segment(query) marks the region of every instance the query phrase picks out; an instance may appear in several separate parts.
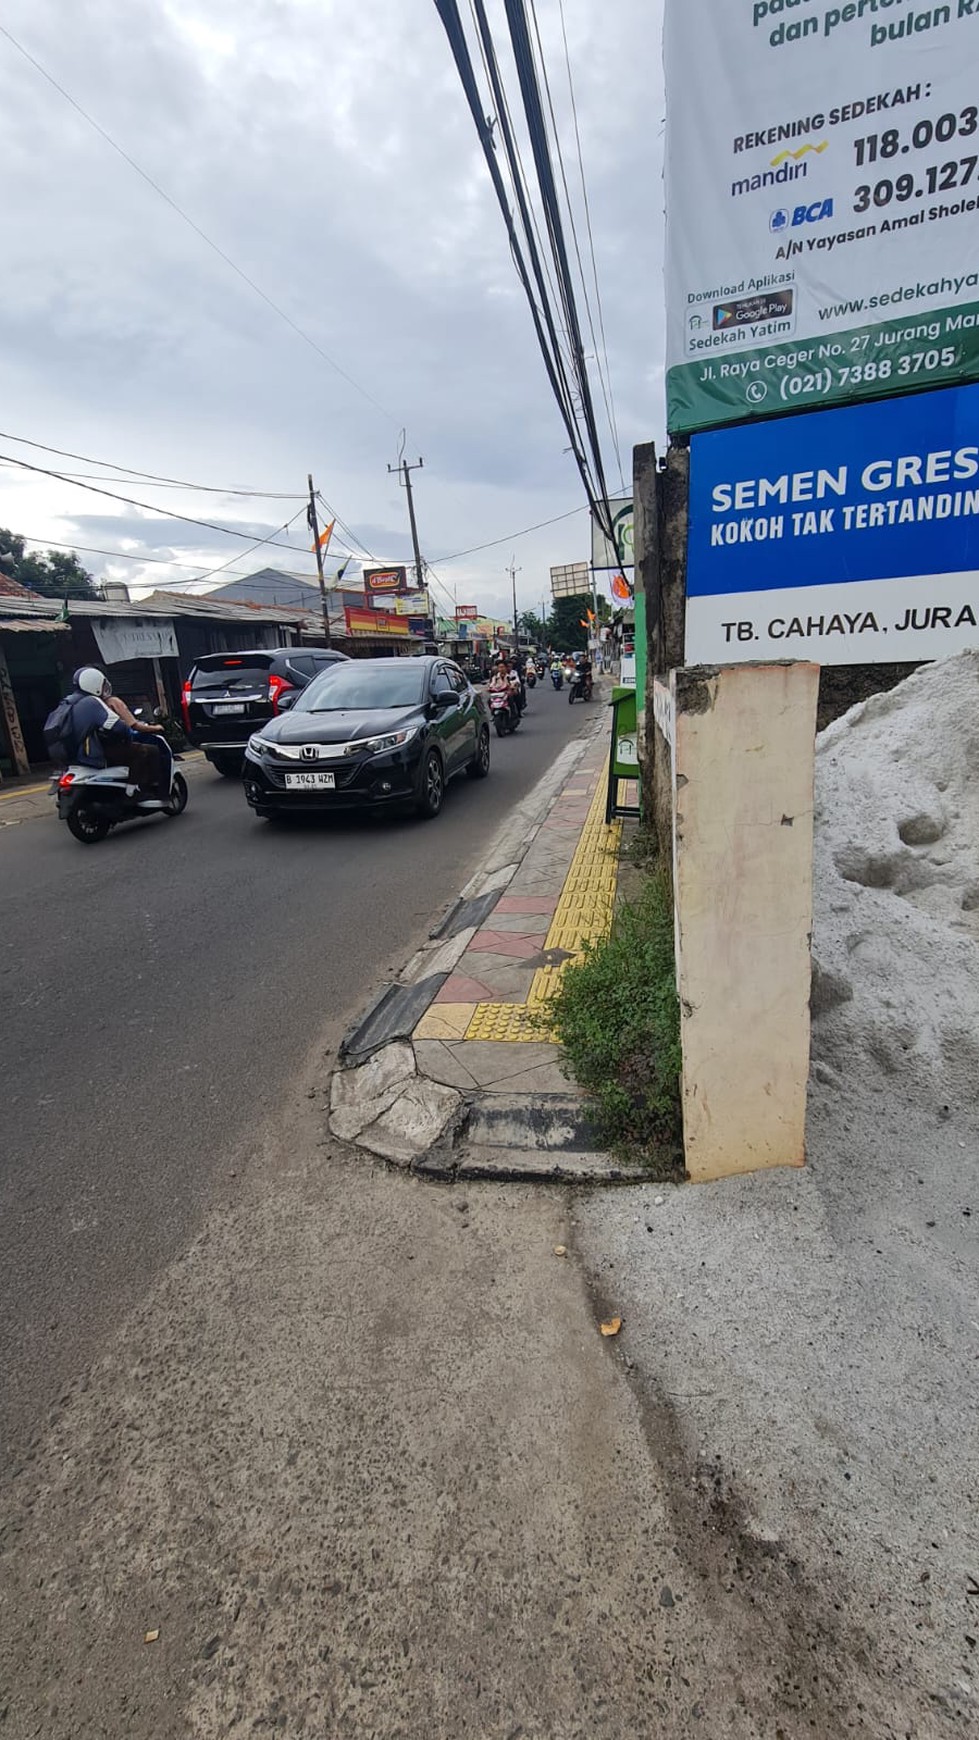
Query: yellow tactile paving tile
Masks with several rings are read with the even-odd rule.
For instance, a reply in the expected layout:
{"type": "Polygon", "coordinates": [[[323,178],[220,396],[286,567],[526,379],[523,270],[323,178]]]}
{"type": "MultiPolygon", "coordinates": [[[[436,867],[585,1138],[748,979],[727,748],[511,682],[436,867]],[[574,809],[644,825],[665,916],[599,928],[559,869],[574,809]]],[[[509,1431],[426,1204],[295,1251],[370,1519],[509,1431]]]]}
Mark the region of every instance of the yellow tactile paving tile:
{"type": "Polygon", "coordinates": [[[440,1040],[457,1041],[467,1037],[467,1030],[477,1007],[475,1002],[432,1004],[413,1031],[412,1038],[420,1040],[440,1040]]]}
{"type": "Polygon", "coordinates": [[[509,1043],[547,1041],[551,1032],[540,1006],[512,1004],[483,1004],[477,1006],[465,1035],[466,1040],[480,1040],[509,1043]]]}
{"type": "MultiPolygon", "coordinates": [[[[573,959],[579,959],[585,943],[601,941],[611,927],[615,900],[618,860],[622,831],[621,822],[606,826],[604,820],[606,795],[603,781],[599,781],[544,944],[544,950],[559,949],[573,959]]],[[[565,964],[541,968],[535,973],[526,1004],[488,1003],[476,1005],[464,1035],[465,1039],[517,1043],[546,1038],[548,1029],[542,1012],[559,985],[565,964]]],[[[417,1037],[427,1037],[418,1028],[417,1037]]]]}

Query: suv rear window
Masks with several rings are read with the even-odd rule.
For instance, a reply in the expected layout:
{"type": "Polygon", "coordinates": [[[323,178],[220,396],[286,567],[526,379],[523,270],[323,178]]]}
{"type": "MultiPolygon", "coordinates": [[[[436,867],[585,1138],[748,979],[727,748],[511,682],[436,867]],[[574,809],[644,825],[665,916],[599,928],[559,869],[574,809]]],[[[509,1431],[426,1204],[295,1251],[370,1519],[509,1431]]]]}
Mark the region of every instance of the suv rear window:
{"type": "Polygon", "coordinates": [[[239,657],[228,655],[212,655],[199,661],[192,678],[192,694],[215,689],[224,691],[233,688],[251,690],[265,688],[272,662],[272,657],[252,654],[239,657]]]}

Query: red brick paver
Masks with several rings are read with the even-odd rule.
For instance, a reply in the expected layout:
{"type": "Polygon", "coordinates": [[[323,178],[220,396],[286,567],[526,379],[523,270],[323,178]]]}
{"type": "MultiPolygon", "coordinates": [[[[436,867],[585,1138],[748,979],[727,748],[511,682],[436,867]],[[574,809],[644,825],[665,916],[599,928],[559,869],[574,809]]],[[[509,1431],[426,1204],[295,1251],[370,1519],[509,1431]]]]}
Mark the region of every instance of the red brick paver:
{"type": "Polygon", "coordinates": [[[535,896],[501,896],[494,910],[500,914],[516,914],[528,916],[537,915],[552,916],[558,904],[558,896],[535,896]]]}
{"type": "Polygon", "coordinates": [[[541,939],[539,935],[523,935],[519,933],[499,932],[486,929],[478,932],[469,945],[466,954],[483,952],[498,954],[520,959],[528,959],[540,953],[541,939]]]}
{"type": "Polygon", "coordinates": [[[495,1000],[496,994],[494,990],[480,981],[462,974],[452,974],[435,998],[435,1004],[446,1003],[477,1003],[495,1000]]]}

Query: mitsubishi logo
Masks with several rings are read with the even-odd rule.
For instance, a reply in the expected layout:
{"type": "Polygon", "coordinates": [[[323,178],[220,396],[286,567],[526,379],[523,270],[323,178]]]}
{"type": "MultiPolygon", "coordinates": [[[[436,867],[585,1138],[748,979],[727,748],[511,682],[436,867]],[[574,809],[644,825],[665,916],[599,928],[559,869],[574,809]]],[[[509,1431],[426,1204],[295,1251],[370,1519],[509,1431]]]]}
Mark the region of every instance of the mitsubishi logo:
{"type": "Polygon", "coordinates": [[[301,751],[301,755],[302,759],[311,761],[318,759],[319,752],[317,745],[303,745],[301,751]]]}

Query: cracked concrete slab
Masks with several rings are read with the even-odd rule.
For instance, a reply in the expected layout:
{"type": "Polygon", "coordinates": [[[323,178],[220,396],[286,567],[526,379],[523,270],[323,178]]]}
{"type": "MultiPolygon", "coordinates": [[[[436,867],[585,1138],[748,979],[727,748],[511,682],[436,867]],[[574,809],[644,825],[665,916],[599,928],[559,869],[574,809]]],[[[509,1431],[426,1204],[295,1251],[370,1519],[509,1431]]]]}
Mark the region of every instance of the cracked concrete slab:
{"type": "Polygon", "coordinates": [[[479,1087],[474,1078],[466,1068],[458,1055],[454,1055],[450,1047],[440,1040],[416,1040],[414,1046],[418,1070],[421,1075],[464,1092],[473,1092],[479,1087]]]}
{"type": "Polygon", "coordinates": [[[333,1133],[341,1140],[354,1140],[369,1125],[384,1114],[415,1075],[416,1067],[413,1048],[409,1042],[396,1042],[385,1047],[360,1066],[335,1072],[331,1083],[330,1123],[333,1133]]]}
{"type": "Polygon", "coordinates": [[[462,1050],[465,1066],[475,1079],[479,1087],[485,1088],[524,1072],[529,1068],[554,1063],[560,1056],[560,1047],[546,1042],[524,1042],[517,1044],[493,1041],[463,1041],[460,1045],[446,1044],[452,1053],[462,1050]]]}
{"type": "Polygon", "coordinates": [[[440,1139],[462,1102],[459,1091],[432,1080],[415,1078],[375,1122],[361,1132],[356,1139],[357,1145],[393,1162],[406,1165],[425,1153],[440,1139]]]}

